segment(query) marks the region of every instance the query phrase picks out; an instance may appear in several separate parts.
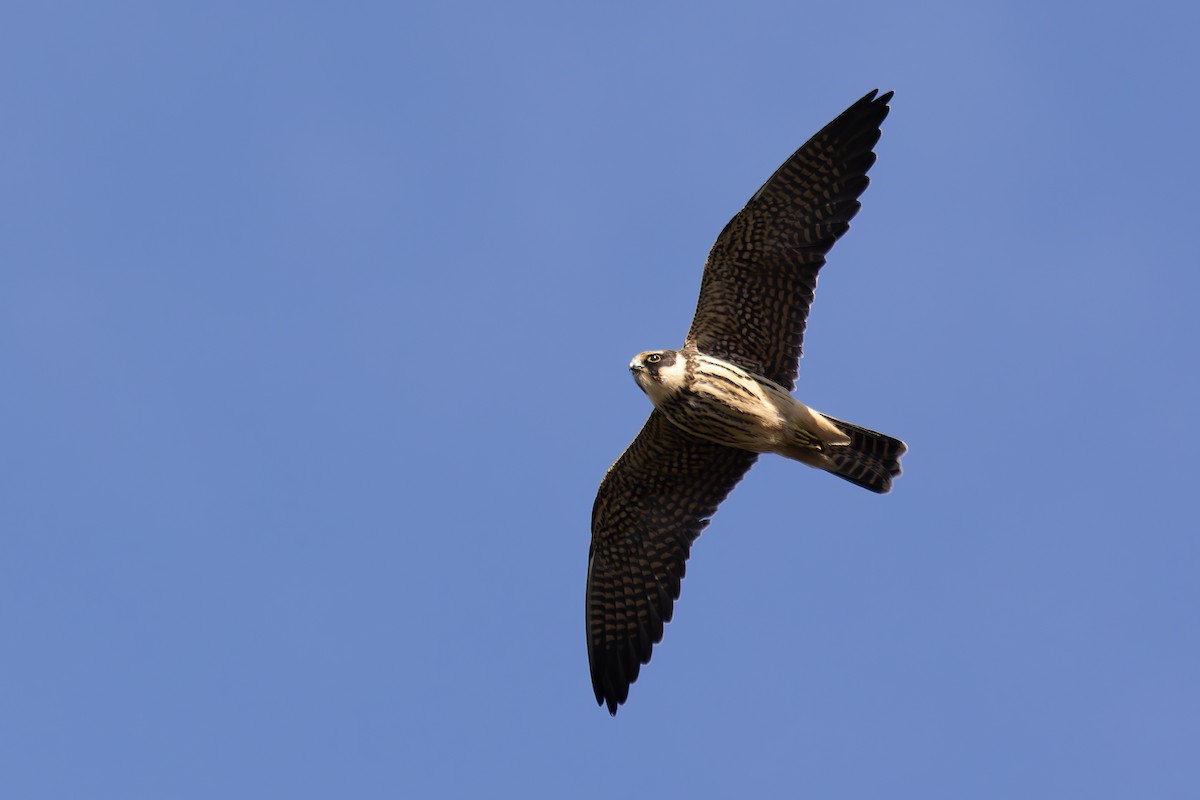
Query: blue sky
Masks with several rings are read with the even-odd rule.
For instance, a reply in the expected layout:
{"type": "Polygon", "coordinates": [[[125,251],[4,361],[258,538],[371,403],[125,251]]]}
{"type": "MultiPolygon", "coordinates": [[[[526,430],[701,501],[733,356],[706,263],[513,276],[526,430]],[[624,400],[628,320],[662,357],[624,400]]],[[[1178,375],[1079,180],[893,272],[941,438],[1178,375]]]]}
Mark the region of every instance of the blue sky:
{"type": "Polygon", "coordinates": [[[0,632],[0,796],[18,798],[409,797],[642,795],[975,798],[1193,798],[1200,784],[1198,440],[1196,194],[1196,11],[1191,4],[511,4],[116,3],[27,5],[0,13],[0,376],[0,632]],[[716,234],[775,167],[824,123],[870,89],[896,90],[862,211],[822,272],[796,393],[814,407],[906,439],[905,475],[885,498],[781,459],[762,459],[695,546],[674,623],[615,720],[594,705],[586,665],[582,602],[591,506],[598,481],[650,410],[625,368],[634,352],[679,344],[690,320],[704,258],[716,234]]]}

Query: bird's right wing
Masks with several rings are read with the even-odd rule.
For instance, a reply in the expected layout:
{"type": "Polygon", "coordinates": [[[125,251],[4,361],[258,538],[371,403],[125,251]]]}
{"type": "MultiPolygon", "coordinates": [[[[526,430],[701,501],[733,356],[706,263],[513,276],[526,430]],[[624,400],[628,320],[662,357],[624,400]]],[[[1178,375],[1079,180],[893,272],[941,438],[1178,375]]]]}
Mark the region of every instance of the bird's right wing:
{"type": "Polygon", "coordinates": [[[600,486],[593,509],[586,596],[586,623],[591,676],[597,702],[606,705],[611,714],[627,699],[629,686],[638,676],[640,665],[649,662],[653,645],[661,641],[664,623],[671,619],[690,548],[718,506],[754,462],[757,454],[700,440],[678,428],[656,409],[636,438],[609,470],[600,486]]]}

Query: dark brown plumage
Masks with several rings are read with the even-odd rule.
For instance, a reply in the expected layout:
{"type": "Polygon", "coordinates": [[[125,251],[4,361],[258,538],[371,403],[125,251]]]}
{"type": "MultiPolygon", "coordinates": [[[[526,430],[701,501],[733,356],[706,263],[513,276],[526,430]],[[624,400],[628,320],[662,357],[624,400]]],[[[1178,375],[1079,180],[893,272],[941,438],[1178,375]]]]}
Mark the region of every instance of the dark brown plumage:
{"type": "Polygon", "coordinates": [[[873,148],[881,136],[880,126],[888,113],[892,91],[880,96],[872,91],[833,120],[784,162],[718,236],[705,266],[696,312],[686,340],[701,352],[728,360],[791,390],[794,385],[808,313],[814,296],[818,272],[833,244],[845,233],[860,208],[859,198],[869,183],[866,173],[876,160],[873,148]]]}
{"type": "MultiPolygon", "coordinates": [[[[819,271],[828,252],[860,208],[859,203],[892,93],[869,93],[826,126],[795,153],[769,179],[718,236],[705,266],[697,309],[682,351],[655,351],[641,366],[647,391],[658,389],[658,372],[673,367],[675,357],[713,356],[779,385],[785,395],[794,385],[806,322],[819,271]]],[[[691,546],[721,502],[755,461],[758,453],[706,440],[685,430],[657,407],[637,437],[604,476],[593,508],[586,602],[588,653],[595,698],[614,715],[671,617],[691,546]]],[[[881,434],[827,418],[833,424],[846,426],[840,450],[818,466],[874,491],[887,491],[905,445],[881,434]]],[[[669,402],[687,400],[677,392],[669,402]]]]}
{"type": "Polygon", "coordinates": [[[698,537],[719,504],[755,461],[757,454],[704,441],[681,431],[656,410],[652,412],[641,432],[611,468],[602,483],[593,507],[593,542],[589,558],[586,608],[589,660],[597,702],[606,702],[611,713],[627,699],[629,686],[637,677],[641,664],[649,662],[652,645],[661,641],[664,623],[670,621],[692,542],[698,537]]]}

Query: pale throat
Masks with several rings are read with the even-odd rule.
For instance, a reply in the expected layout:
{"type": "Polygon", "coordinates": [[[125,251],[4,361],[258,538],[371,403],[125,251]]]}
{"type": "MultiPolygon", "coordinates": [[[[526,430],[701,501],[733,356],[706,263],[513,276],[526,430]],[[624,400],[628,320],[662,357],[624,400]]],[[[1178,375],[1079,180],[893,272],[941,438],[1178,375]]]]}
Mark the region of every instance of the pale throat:
{"type": "Polygon", "coordinates": [[[660,369],[658,373],[659,380],[655,380],[647,372],[637,373],[637,381],[655,407],[659,407],[686,387],[687,380],[685,359],[681,355],[676,357],[675,361],[672,365],[660,369]]]}

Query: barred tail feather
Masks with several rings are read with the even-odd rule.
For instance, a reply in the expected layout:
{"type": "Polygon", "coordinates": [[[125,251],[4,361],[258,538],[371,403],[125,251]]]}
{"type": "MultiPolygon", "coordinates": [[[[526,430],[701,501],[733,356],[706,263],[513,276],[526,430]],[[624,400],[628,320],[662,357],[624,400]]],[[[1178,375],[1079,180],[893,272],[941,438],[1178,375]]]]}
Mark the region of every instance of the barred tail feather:
{"type": "Polygon", "coordinates": [[[906,451],[907,447],[902,441],[822,414],[851,438],[847,445],[836,445],[828,447],[826,454],[833,465],[830,472],[852,483],[877,493],[886,493],[890,490],[893,479],[901,474],[900,458],[906,451]]]}

